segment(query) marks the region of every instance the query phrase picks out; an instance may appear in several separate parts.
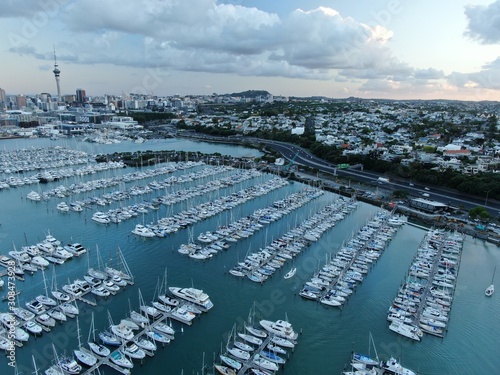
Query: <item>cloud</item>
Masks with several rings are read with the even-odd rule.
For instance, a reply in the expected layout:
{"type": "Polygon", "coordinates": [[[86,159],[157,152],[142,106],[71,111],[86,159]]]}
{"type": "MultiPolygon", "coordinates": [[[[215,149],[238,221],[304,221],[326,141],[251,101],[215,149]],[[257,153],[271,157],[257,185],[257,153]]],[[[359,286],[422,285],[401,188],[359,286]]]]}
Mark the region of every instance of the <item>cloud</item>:
{"type": "Polygon", "coordinates": [[[495,44],[500,42],[500,0],[497,0],[487,6],[479,5],[470,5],[465,8],[465,14],[468,20],[468,25],[465,34],[483,44],[495,44]]]}
{"type": "Polygon", "coordinates": [[[288,77],[296,75],[303,78],[324,79],[333,77],[332,69],[350,69],[377,68],[384,65],[392,53],[385,45],[393,33],[382,26],[368,26],[348,17],[343,17],[334,9],[323,7],[308,11],[296,10],[282,17],[251,7],[219,3],[214,0],[198,0],[194,3],[178,0],[144,0],[140,2],[124,2],[120,0],[88,0],[75,2],[68,6],[64,21],[68,27],[87,41],[78,43],[78,54],[81,62],[102,60],[122,64],[139,65],[155,65],[184,70],[194,70],[210,72],[232,72],[244,75],[278,75],[288,77]],[[136,47],[138,38],[142,39],[141,51],[128,49],[126,58],[117,57],[119,49],[129,39],[136,47]],[[105,44],[112,35],[114,44],[105,44]],[[88,46],[88,53],[81,50],[83,46],[88,46]],[[110,55],[115,51],[115,59],[110,55]],[[135,22],[125,22],[131,19],[135,22]]]}
{"type": "MultiPolygon", "coordinates": [[[[231,73],[243,76],[282,77],[356,83],[366,80],[373,80],[371,88],[368,83],[366,88],[374,90],[384,85],[393,89],[413,80],[420,86],[430,85],[430,81],[444,78],[444,72],[433,69],[417,69],[397,59],[390,48],[390,41],[393,35],[392,31],[381,25],[361,23],[353,18],[342,16],[337,10],[327,7],[320,7],[310,10],[297,9],[287,14],[280,15],[247,6],[224,3],[213,0],[148,0],[134,1],[112,0],[85,0],[71,2],[67,0],[44,0],[66,4],[57,20],[59,29],[66,33],[65,43],[57,43],[58,62],[84,64],[108,64],[120,66],[194,72],[231,73]]],[[[52,51],[42,52],[28,44],[10,48],[11,52],[48,61],[53,59],[52,51]]],[[[13,17],[13,0],[9,0],[10,13],[13,17]]]]}
{"type": "Polygon", "coordinates": [[[500,57],[495,60],[484,65],[480,71],[468,73],[452,72],[447,78],[450,83],[458,87],[463,88],[485,89],[494,90],[500,90],[500,57]]]}

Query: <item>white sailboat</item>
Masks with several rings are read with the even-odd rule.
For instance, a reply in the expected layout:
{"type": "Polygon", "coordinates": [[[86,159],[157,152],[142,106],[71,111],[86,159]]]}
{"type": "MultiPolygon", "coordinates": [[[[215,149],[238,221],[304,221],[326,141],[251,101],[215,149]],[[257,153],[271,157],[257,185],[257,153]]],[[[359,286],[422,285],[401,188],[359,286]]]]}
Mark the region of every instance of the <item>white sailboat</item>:
{"type": "Polygon", "coordinates": [[[87,351],[82,350],[82,345],[80,337],[80,330],[78,316],[77,318],[77,329],[78,345],[78,349],[74,350],[74,354],[78,361],[90,367],[92,367],[97,362],[97,358],[92,354],[87,351]]]}
{"type": "Polygon", "coordinates": [[[88,338],[88,344],[93,353],[101,357],[106,357],[110,355],[111,351],[106,347],[100,344],[98,344],[95,338],[94,318],[94,314],[92,311],[92,316],[90,328],[88,338]]]}
{"type": "Polygon", "coordinates": [[[492,278],[491,284],[485,291],[485,295],[489,297],[493,295],[494,291],[494,280],[496,269],[496,265],[494,271],[492,278]]]}

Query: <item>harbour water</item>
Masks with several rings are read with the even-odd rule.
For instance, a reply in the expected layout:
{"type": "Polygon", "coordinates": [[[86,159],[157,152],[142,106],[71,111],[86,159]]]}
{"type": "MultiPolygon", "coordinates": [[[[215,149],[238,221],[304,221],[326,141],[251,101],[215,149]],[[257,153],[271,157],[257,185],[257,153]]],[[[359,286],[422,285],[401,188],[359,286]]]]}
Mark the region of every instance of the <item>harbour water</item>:
{"type": "MultiPolygon", "coordinates": [[[[177,248],[191,237],[238,219],[304,188],[299,182],[284,187],[163,238],[144,239],[130,233],[136,224],[152,222],[205,201],[229,194],[274,176],[266,176],[258,180],[253,180],[173,206],[162,205],[160,209],[117,224],[102,225],[90,220],[95,208],[63,214],[56,210],[56,204],[62,199],[53,198],[46,202],[33,202],[26,199],[26,194],[39,187],[25,186],[0,192],[0,253],[5,254],[13,248],[41,241],[48,232],[65,243],[79,242],[89,249],[89,253],[56,267],[58,286],[84,275],[89,265],[97,266],[97,246],[104,263],[114,264],[120,248],[134,276],[135,284],[106,299],[98,299],[96,307],[79,303],[80,313],[79,319],[82,341],[86,343],[92,311],[95,315],[96,333],[108,327],[108,310],[115,323],[126,316],[130,309],[139,310],[139,289],[147,303],[153,299],[157,284],[161,283],[166,268],[168,286],[193,286],[207,292],[215,306],[187,327],[174,321],[175,339],[152,357],[135,363],[132,374],[206,374],[223,346],[234,323],[243,324],[255,302],[256,319],[288,319],[300,334],[297,345],[280,373],[293,374],[340,374],[347,363],[352,350],[369,353],[369,333],[373,336],[379,358],[398,357],[405,366],[424,374],[473,374],[496,373],[500,367],[498,352],[500,345],[500,298],[495,294],[490,298],[484,297],[484,290],[490,283],[495,265],[500,262],[500,247],[467,236],[465,241],[460,270],[447,333],[443,339],[426,335],[421,342],[414,342],[390,332],[386,318],[387,311],[406,273],[425,231],[409,225],[402,227],[342,310],[301,298],[298,293],[302,286],[325,261],[326,255],[335,253],[379,208],[361,203],[358,208],[263,284],[259,284],[232,276],[227,272],[248,253],[263,247],[326,205],[339,198],[334,194],[326,193],[247,239],[241,240],[208,261],[196,261],[178,253],[177,248]],[[296,276],[286,281],[282,278],[292,266],[297,268],[296,276]]],[[[78,346],[76,320],[70,319],[39,338],[30,337],[29,343],[17,349],[16,360],[20,371],[25,374],[33,373],[32,355],[41,371],[48,368],[53,358],[52,342],[59,353],[69,354],[78,346]]],[[[70,140],[71,146],[93,153],[137,150],[175,150],[213,152],[238,156],[254,155],[255,151],[226,145],[213,145],[180,140],[168,140],[142,144],[90,145],[70,140]]],[[[18,283],[20,305],[37,295],[43,293],[44,285],[42,274],[38,272],[18,283]]],[[[35,141],[1,141],[1,149],[59,144],[48,140],[35,141]]],[[[128,168],[79,177],[84,180],[108,177],[136,170],[128,168]]],[[[4,356],[0,356],[0,374],[15,373],[4,356]]],[[[39,186],[41,190],[75,182],[71,179],[39,186]]],[[[103,366],[100,373],[115,374],[114,370],[103,366]]],[[[0,311],[7,311],[6,302],[0,302],[0,311]]],[[[175,171],[173,175],[182,175],[192,171],[175,171]]],[[[50,283],[53,274],[50,270],[45,274],[50,283]]],[[[142,185],[152,179],[134,183],[142,185]]],[[[137,197],[138,201],[152,197],[137,197]]]]}

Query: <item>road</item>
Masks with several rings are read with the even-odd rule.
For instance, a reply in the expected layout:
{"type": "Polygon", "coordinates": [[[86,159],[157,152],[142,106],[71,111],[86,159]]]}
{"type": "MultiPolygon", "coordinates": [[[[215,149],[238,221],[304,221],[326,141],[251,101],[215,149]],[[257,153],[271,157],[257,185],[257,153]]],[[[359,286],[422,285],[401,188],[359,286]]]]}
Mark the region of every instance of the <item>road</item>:
{"type": "Polygon", "coordinates": [[[353,169],[338,169],[336,165],[329,163],[322,159],[317,157],[306,150],[295,145],[285,143],[276,141],[245,137],[246,141],[263,143],[280,153],[283,157],[289,161],[295,157],[294,163],[298,165],[307,166],[312,168],[316,168],[322,172],[326,172],[346,178],[351,178],[366,183],[379,186],[390,190],[403,190],[408,192],[410,196],[423,198],[438,201],[453,206],[468,209],[478,206],[486,207],[494,217],[500,215],[500,204],[494,201],[490,200],[486,203],[482,198],[465,195],[435,186],[427,186],[411,183],[407,180],[391,178],[388,183],[379,181],[379,177],[386,177],[386,176],[372,172],[353,169]]]}
{"type": "MultiPolygon", "coordinates": [[[[379,177],[387,177],[387,176],[373,172],[354,169],[338,169],[336,164],[330,163],[312,154],[307,150],[295,145],[284,142],[236,135],[228,138],[239,143],[247,142],[255,144],[263,144],[273,149],[289,162],[292,160],[294,164],[315,168],[322,172],[340,176],[348,179],[351,178],[355,180],[390,190],[403,190],[408,192],[410,197],[418,197],[437,201],[455,207],[462,207],[468,210],[477,206],[482,206],[487,208],[492,216],[496,217],[500,216],[500,203],[492,200],[485,201],[483,198],[465,195],[436,186],[426,186],[419,184],[415,184],[403,179],[391,178],[388,183],[379,181],[379,177]]],[[[227,142],[227,138],[214,137],[206,135],[194,135],[192,132],[193,138],[199,139],[207,141],[216,140],[227,142]]]]}

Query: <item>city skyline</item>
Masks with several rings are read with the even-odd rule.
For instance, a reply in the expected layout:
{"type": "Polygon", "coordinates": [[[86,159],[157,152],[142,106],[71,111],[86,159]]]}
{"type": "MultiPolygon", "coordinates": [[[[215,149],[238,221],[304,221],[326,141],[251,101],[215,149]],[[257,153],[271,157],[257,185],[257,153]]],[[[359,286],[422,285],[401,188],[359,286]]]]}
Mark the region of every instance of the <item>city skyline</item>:
{"type": "Polygon", "coordinates": [[[276,95],[293,96],[361,97],[368,98],[413,99],[500,100],[500,0],[443,0],[437,4],[424,0],[415,4],[406,0],[363,0],[362,4],[337,0],[292,0],[285,2],[272,2],[261,0],[193,0],[189,2],[145,0],[125,4],[112,0],[103,3],[96,0],[24,0],[16,2],[8,0],[0,15],[3,20],[0,27],[7,39],[7,47],[0,51],[3,72],[0,86],[9,94],[48,92],[57,97],[54,75],[54,45],[57,52],[57,64],[61,72],[61,95],[73,94],[77,88],[84,87],[88,95],[134,93],[156,95],[223,94],[254,89],[266,90],[276,95]]]}

